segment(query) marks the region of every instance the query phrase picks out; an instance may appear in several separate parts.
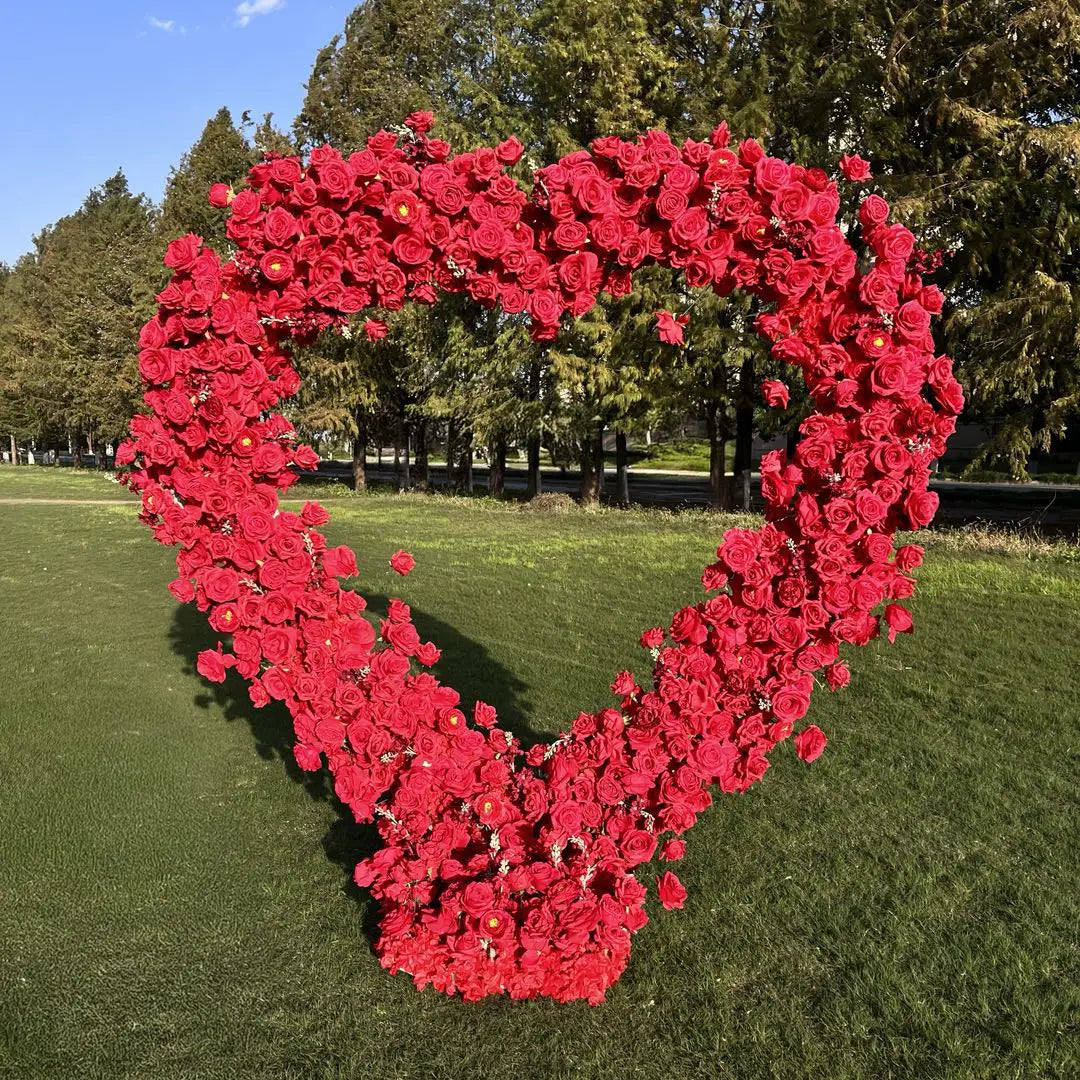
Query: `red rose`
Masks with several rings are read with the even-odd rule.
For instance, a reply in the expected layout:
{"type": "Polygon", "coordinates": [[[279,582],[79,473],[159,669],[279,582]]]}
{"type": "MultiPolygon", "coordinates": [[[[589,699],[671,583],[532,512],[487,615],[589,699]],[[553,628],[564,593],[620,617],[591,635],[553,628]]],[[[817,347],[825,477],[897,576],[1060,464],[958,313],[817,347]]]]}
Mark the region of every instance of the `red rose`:
{"type": "Polygon", "coordinates": [[[684,341],[684,327],[688,324],[689,316],[684,314],[677,316],[668,311],[661,311],[656,314],[656,327],[659,338],[665,344],[682,345],[684,341]]]}
{"type": "Polygon", "coordinates": [[[427,667],[433,666],[441,657],[441,652],[433,642],[424,642],[415,652],[415,657],[420,664],[427,667]]]}
{"type": "Polygon", "coordinates": [[[229,205],[234,196],[231,187],[224,183],[216,183],[210,187],[208,200],[212,206],[219,208],[223,208],[229,205]]]}
{"type": "Polygon", "coordinates": [[[186,578],[177,578],[169,584],[168,589],[177,600],[183,603],[187,603],[194,599],[195,595],[195,590],[190,580],[186,578]]]}
{"type": "Polygon", "coordinates": [[[417,111],[409,114],[404,121],[404,125],[410,129],[415,135],[423,135],[433,127],[435,123],[435,118],[433,113],[429,111],[417,111]]]}
{"type": "Polygon", "coordinates": [[[523,151],[523,145],[513,136],[499,143],[495,150],[496,156],[501,163],[511,165],[515,164],[520,158],[523,151]]]}
{"type": "Polygon", "coordinates": [[[668,910],[679,909],[683,907],[687,895],[687,891],[674,873],[669,871],[657,878],[657,890],[659,898],[664,908],[668,910]]]}
{"type": "Polygon", "coordinates": [[[174,354],[171,350],[159,348],[143,349],[139,355],[139,369],[142,379],[149,384],[167,385],[173,378],[175,374],[174,354]]]}
{"type": "Polygon", "coordinates": [[[351,577],[357,575],[358,570],[354,552],[347,546],[344,545],[326,549],[323,553],[323,570],[329,577],[351,577]]]}
{"type": "Polygon", "coordinates": [[[755,531],[743,529],[730,529],[724,535],[724,539],[717,552],[719,558],[735,573],[743,573],[756,559],[760,550],[760,539],[755,531]]]}
{"type": "Polygon", "coordinates": [[[649,861],[652,857],[657,845],[656,839],[652,834],[641,829],[632,829],[623,836],[620,846],[623,854],[629,866],[634,866],[649,861]]]}
{"type": "Polygon", "coordinates": [[[921,565],[923,560],[924,550],[920,545],[904,545],[897,549],[894,563],[901,572],[907,573],[921,565]]]}
{"type": "Polygon", "coordinates": [[[809,707],[809,691],[804,691],[791,687],[786,687],[777,691],[772,695],[771,706],[771,711],[778,721],[785,722],[792,722],[804,716],[809,707]]]}
{"type": "Polygon", "coordinates": [[[592,252],[581,251],[571,255],[560,261],[558,272],[561,282],[569,292],[582,293],[595,293],[600,281],[597,256],[592,252]]]}
{"type": "Polygon", "coordinates": [[[939,498],[936,493],[928,491],[917,491],[910,494],[905,503],[905,509],[913,529],[928,525],[933,519],[939,505],[939,498]]]}
{"type": "Polygon", "coordinates": [[[295,267],[292,258],[284,252],[279,250],[273,250],[263,255],[259,262],[259,268],[268,281],[276,284],[289,280],[293,275],[295,267]]]}
{"type": "Polygon", "coordinates": [[[799,758],[808,763],[812,762],[818,758],[825,748],[827,741],[825,734],[815,725],[811,725],[795,736],[794,741],[796,752],[799,758]]]}
{"type": "Polygon", "coordinates": [[[791,172],[791,166],[778,158],[762,157],[755,162],[755,180],[758,186],[766,191],[772,192],[776,191],[787,183],[791,172]]]}
{"type": "Polygon", "coordinates": [[[773,210],[776,215],[789,221],[797,221],[805,218],[810,206],[810,191],[803,183],[788,183],[777,190],[772,197],[772,204],[773,210]]]}
{"type": "Polygon", "coordinates": [[[560,222],[553,232],[552,237],[557,246],[568,251],[575,251],[581,248],[586,242],[588,238],[588,230],[585,224],[575,219],[560,222]]]}
{"type": "Polygon", "coordinates": [[[842,662],[838,661],[827,668],[825,674],[828,684],[832,690],[837,690],[847,685],[850,681],[850,672],[846,665],[842,662]]]}
{"type": "Polygon", "coordinates": [[[212,682],[219,683],[224,681],[227,667],[226,660],[232,661],[232,657],[224,658],[219,647],[217,650],[206,650],[200,651],[197,657],[197,671],[205,678],[212,682]]]}
{"type": "Polygon", "coordinates": [[[165,266],[175,270],[187,270],[193,265],[198,257],[202,243],[202,238],[195,234],[189,233],[170,242],[163,260],[165,266]]]}
{"type": "Polygon", "coordinates": [[[675,242],[684,247],[692,248],[697,246],[703,241],[709,230],[709,223],[707,211],[702,207],[692,207],[680,214],[673,222],[671,228],[671,235],[675,242]]]}
{"type": "Polygon", "coordinates": [[[383,340],[388,335],[388,327],[386,323],[380,320],[368,319],[363,324],[363,330],[368,340],[373,341],[383,340]]]}
{"type": "Polygon", "coordinates": [[[878,256],[889,260],[903,263],[907,261],[914,249],[914,236],[904,225],[896,224],[881,230],[875,234],[871,242],[878,256]]]}
{"type": "Polygon", "coordinates": [[[467,914],[478,919],[491,907],[494,901],[494,888],[488,881],[473,881],[468,884],[463,891],[461,897],[462,907],[467,914]]]}
{"type": "Polygon", "coordinates": [[[665,861],[676,861],[683,858],[685,851],[685,842],[677,839],[670,839],[661,847],[660,858],[665,861]]]}
{"type": "Polygon", "coordinates": [[[857,155],[846,155],[841,158],[839,163],[841,171],[847,180],[854,182],[862,182],[872,178],[869,163],[857,155]]]}
{"type": "Polygon", "coordinates": [[[931,318],[930,313],[916,301],[908,301],[901,306],[895,316],[895,326],[899,333],[908,340],[917,343],[923,340],[929,329],[931,318]]]}
{"type": "Polygon", "coordinates": [[[239,577],[234,570],[223,568],[211,570],[203,580],[203,588],[207,598],[216,603],[236,599],[239,589],[239,577]]]}
{"type": "Polygon", "coordinates": [[[477,701],[474,705],[473,714],[473,720],[479,726],[488,729],[493,728],[496,722],[496,711],[494,707],[484,702],[477,701]]]}
{"type": "Polygon", "coordinates": [[[695,645],[702,644],[707,638],[708,630],[696,608],[692,607],[685,607],[676,613],[673,618],[670,631],[674,640],[695,645]]]}
{"type": "Polygon", "coordinates": [[[859,220],[865,230],[881,225],[887,220],[889,212],[889,204],[878,195],[874,194],[867,197],[862,203],[859,210],[859,220]]]}
{"type": "Polygon", "coordinates": [[[427,243],[423,233],[415,229],[404,231],[395,237],[393,244],[393,254],[399,262],[407,266],[418,266],[426,262],[432,254],[432,249],[427,243]]]}
{"type": "Polygon", "coordinates": [[[908,609],[898,604],[887,604],[884,613],[884,617],[888,630],[888,640],[893,643],[898,633],[913,633],[913,619],[908,609]]]}
{"type": "Polygon", "coordinates": [[[392,569],[398,574],[402,576],[408,575],[415,566],[416,562],[413,556],[404,550],[399,550],[392,555],[389,561],[392,569]]]}
{"type": "Polygon", "coordinates": [[[762,385],[762,390],[765,401],[771,407],[787,408],[790,399],[788,389],[785,384],[777,380],[765,380],[762,385]]]}

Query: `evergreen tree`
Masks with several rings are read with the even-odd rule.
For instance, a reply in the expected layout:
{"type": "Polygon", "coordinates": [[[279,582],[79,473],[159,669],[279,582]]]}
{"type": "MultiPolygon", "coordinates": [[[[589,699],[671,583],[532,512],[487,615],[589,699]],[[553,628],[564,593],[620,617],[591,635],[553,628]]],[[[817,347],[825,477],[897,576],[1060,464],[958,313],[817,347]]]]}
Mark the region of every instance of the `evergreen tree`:
{"type": "Polygon", "coordinates": [[[0,300],[0,370],[10,391],[5,405],[16,433],[61,445],[68,439],[80,455],[84,437],[89,450],[121,437],[140,396],[136,357],[138,330],[154,309],[153,288],[157,258],[153,210],[146,197],[130,194],[124,174],[118,173],[88,195],[81,208],[35,237],[35,251],[21,260],[5,281],[0,300]]]}
{"type": "Polygon", "coordinates": [[[1080,411],[1080,369],[1076,331],[1080,308],[1080,5],[1074,0],[975,0],[914,5],[888,0],[785,0],[770,6],[771,27],[759,44],[774,89],[770,119],[780,147],[823,164],[856,150],[873,161],[876,182],[900,216],[933,246],[951,253],[934,279],[947,293],[945,317],[937,331],[941,346],[957,359],[974,411],[997,427],[981,458],[1004,463],[1023,476],[1031,451],[1048,448],[1080,411]]]}
{"type": "MultiPolygon", "coordinates": [[[[223,107],[206,123],[198,140],[181,158],[179,164],[173,168],[167,181],[160,219],[160,234],[164,241],[191,231],[202,236],[206,243],[219,251],[224,250],[228,242],[225,233],[225,215],[208,203],[208,191],[215,182],[238,184],[243,180],[256,157],[243,132],[234,122],[228,108],[223,107]]],[[[269,115],[258,131],[265,137],[275,138],[269,115]]],[[[275,144],[265,149],[278,149],[275,144]]]]}

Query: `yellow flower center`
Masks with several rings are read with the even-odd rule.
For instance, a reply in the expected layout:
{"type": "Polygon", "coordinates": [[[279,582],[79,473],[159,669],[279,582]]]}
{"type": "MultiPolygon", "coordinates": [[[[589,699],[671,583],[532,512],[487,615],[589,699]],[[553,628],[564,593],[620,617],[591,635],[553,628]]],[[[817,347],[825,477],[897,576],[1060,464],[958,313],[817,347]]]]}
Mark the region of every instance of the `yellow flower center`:
{"type": "Polygon", "coordinates": [[[281,269],[281,262],[276,261],[270,264],[272,269],[276,272],[281,269]]]}
{"type": "Polygon", "coordinates": [[[409,207],[405,204],[399,204],[398,208],[398,212],[401,217],[407,217],[409,213],[409,207]]]}
{"type": "Polygon", "coordinates": [[[489,928],[496,929],[499,925],[499,919],[493,915],[488,921],[489,928]]]}
{"type": "Polygon", "coordinates": [[[233,613],[227,609],[223,614],[223,620],[227,623],[232,621],[233,617],[233,613]]]}
{"type": "Polygon", "coordinates": [[[874,347],[882,347],[884,344],[884,339],[879,336],[873,340],[874,347]]]}
{"type": "Polygon", "coordinates": [[[252,441],[249,437],[245,437],[241,440],[241,444],[245,447],[251,446],[252,441]]]}
{"type": "Polygon", "coordinates": [[[485,801],[482,805],[482,810],[485,814],[491,812],[493,804],[489,801],[485,801]]]}
{"type": "Polygon", "coordinates": [[[457,716],[452,714],[448,719],[448,723],[452,726],[456,726],[458,722],[457,716]]]}

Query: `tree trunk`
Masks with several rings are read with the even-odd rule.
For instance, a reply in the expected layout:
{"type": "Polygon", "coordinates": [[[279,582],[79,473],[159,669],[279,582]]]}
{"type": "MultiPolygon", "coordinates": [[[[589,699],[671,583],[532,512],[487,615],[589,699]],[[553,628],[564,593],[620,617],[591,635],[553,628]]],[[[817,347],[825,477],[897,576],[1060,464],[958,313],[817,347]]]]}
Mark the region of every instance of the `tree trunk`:
{"type": "Polygon", "coordinates": [[[428,433],[426,420],[422,418],[416,422],[415,445],[416,483],[417,490],[426,491],[430,490],[430,475],[428,459],[428,448],[427,441],[428,433]]]}
{"type": "Polygon", "coordinates": [[[77,435],[69,440],[69,444],[72,455],[72,465],[77,468],[81,468],[83,464],[83,456],[81,443],[77,435]]]}
{"type": "Polygon", "coordinates": [[[15,465],[20,465],[18,454],[16,435],[12,434],[9,436],[12,464],[15,465]]]}
{"type": "Polygon", "coordinates": [[[366,490],[366,453],[367,431],[367,417],[365,411],[357,405],[354,409],[353,416],[357,431],[355,436],[352,440],[352,466],[353,488],[358,491],[366,490]]]}
{"type": "Polygon", "coordinates": [[[490,495],[501,498],[504,488],[507,448],[505,439],[499,438],[490,448],[490,462],[488,478],[488,490],[490,495]]]}
{"type": "Polygon", "coordinates": [[[598,505],[603,482],[603,450],[602,439],[604,427],[603,423],[598,423],[594,430],[583,442],[581,459],[582,477],[579,500],[583,506],[598,505]]]}
{"type": "Polygon", "coordinates": [[[625,431],[616,431],[616,456],[617,478],[616,498],[619,505],[625,507],[630,505],[627,439],[625,431]]]}
{"type": "Polygon", "coordinates": [[[731,488],[725,473],[725,461],[726,437],[722,437],[718,417],[720,402],[711,399],[706,406],[706,425],[710,451],[708,503],[713,510],[727,510],[731,508],[731,488]]]}
{"type": "MultiPolygon", "coordinates": [[[[527,472],[526,499],[531,499],[541,493],[541,473],[540,469],[541,451],[540,431],[538,430],[529,434],[526,447],[527,453],[527,472]]],[[[538,361],[534,361],[529,370],[529,376],[528,397],[530,401],[538,401],[540,392],[540,365],[538,361]]]]}
{"type": "Polygon", "coordinates": [[[798,425],[787,432],[786,441],[786,457],[788,462],[793,461],[800,436],[798,425]]]}
{"type": "Polygon", "coordinates": [[[458,432],[456,422],[452,419],[447,422],[446,443],[446,490],[451,491],[456,490],[457,482],[457,465],[456,456],[458,448],[458,432]]]}
{"type": "Polygon", "coordinates": [[[471,431],[466,433],[462,443],[458,467],[458,485],[463,494],[472,494],[473,488],[473,437],[471,431]]]}
{"type": "Polygon", "coordinates": [[[750,510],[750,483],[752,466],[753,423],[754,401],[754,359],[750,355],[743,363],[740,373],[739,384],[739,396],[735,415],[736,425],[735,442],[734,481],[736,505],[745,510],[750,510]]]}
{"type": "Polygon", "coordinates": [[[404,421],[402,428],[403,454],[402,482],[400,490],[407,491],[410,489],[411,485],[410,463],[411,435],[410,425],[404,421]]]}

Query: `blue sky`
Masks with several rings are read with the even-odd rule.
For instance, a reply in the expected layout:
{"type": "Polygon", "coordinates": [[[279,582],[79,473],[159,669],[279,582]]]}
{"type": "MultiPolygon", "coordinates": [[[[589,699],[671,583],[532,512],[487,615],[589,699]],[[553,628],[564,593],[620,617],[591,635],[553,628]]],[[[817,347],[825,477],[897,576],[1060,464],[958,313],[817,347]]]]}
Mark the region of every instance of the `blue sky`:
{"type": "Polygon", "coordinates": [[[340,31],[357,0],[156,0],[134,3],[123,0],[32,0],[28,3],[4,3],[0,21],[0,70],[4,75],[0,107],[0,207],[0,261],[12,262],[31,247],[33,234],[78,207],[88,191],[122,167],[132,188],[159,200],[169,171],[219,106],[228,106],[237,120],[246,108],[257,119],[270,110],[280,126],[288,128],[298,110],[316,52],[340,31]]]}

